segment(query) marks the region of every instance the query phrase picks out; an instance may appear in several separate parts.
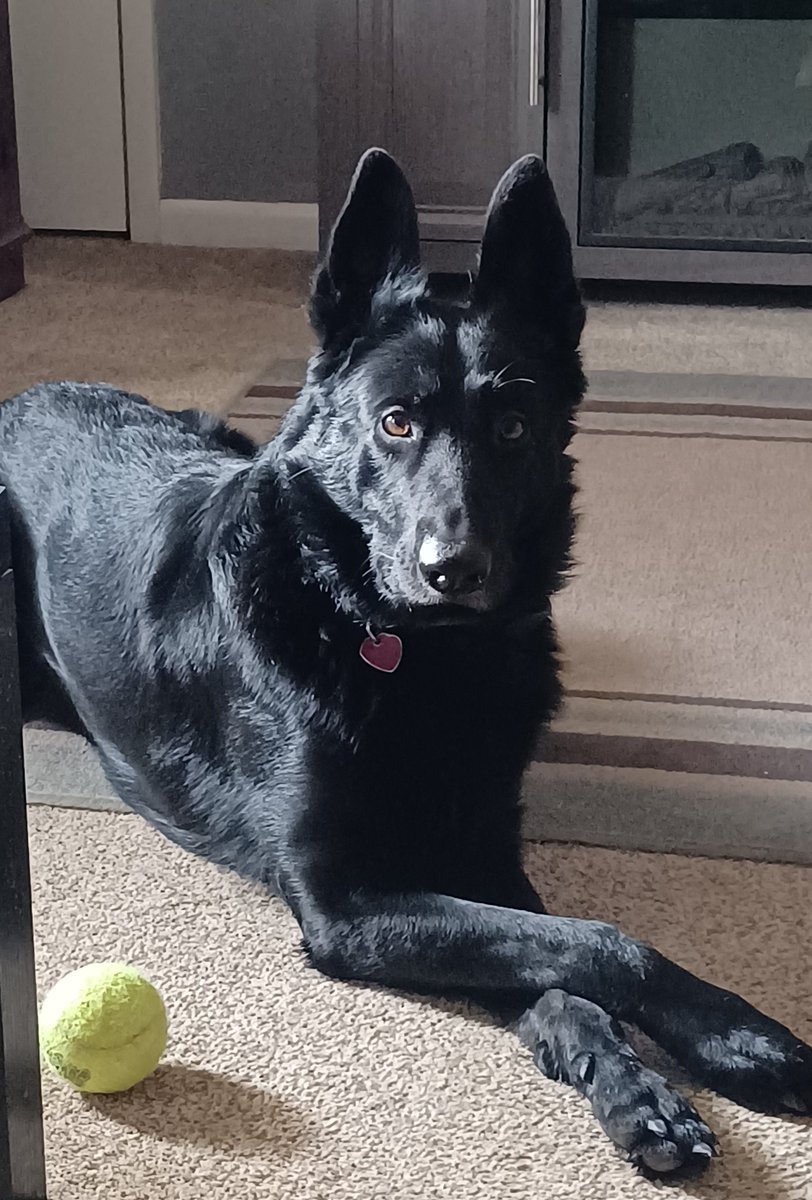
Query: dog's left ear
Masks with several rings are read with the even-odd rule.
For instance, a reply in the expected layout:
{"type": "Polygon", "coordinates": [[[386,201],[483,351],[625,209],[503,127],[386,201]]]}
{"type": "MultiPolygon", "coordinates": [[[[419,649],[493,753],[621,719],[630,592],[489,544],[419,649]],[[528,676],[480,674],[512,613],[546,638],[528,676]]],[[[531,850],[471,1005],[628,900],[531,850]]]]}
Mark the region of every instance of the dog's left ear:
{"type": "Polygon", "coordinates": [[[475,306],[537,330],[539,335],[570,348],[577,347],[584,324],[584,311],[578,287],[574,277],[570,238],[543,159],[529,154],[510,167],[495,189],[488,210],[473,298],[475,306]]]}
{"type": "Polygon", "coordinates": [[[419,266],[419,238],[416,208],[410,187],[398,164],[382,149],[370,149],[361,158],[354,174],[344,205],[333,229],[325,261],[315,275],[310,305],[311,324],[325,346],[338,337],[350,335],[368,316],[373,294],[386,277],[419,266]]]}

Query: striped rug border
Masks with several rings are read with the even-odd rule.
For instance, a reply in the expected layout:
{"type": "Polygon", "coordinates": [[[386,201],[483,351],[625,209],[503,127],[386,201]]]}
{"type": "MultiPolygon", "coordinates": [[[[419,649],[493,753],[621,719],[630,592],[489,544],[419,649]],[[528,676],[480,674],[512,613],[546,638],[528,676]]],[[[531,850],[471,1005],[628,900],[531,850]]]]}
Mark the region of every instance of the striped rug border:
{"type": "Polygon", "coordinates": [[[645,693],[567,688],[566,695],[577,698],[614,701],[635,701],[664,704],[760,710],[779,712],[812,714],[812,704],[723,697],[690,696],[669,694],[645,693]]]}
{"type": "Polygon", "coordinates": [[[780,747],[724,742],[570,732],[565,733],[552,731],[539,744],[534,762],[580,765],[586,767],[632,768],[709,776],[721,775],[755,779],[785,780],[791,782],[812,782],[812,750],[793,747],[780,747]]]}
{"type": "MultiPolygon", "coordinates": [[[[812,441],[812,379],[747,376],[682,375],[633,372],[592,371],[589,390],[578,411],[587,419],[579,424],[579,433],[589,435],[662,438],[680,438],[687,440],[774,442],[785,444],[812,441]],[[604,425],[599,417],[638,418],[640,425],[604,425]],[[668,427],[645,426],[647,417],[672,419],[668,427]],[[793,430],[792,423],[782,430],[781,422],[798,423],[793,430]],[[715,427],[702,427],[706,422],[719,422],[715,427]],[[749,422],[761,423],[748,429],[749,422]],[[774,422],[772,430],[764,422],[774,422]]],[[[300,391],[301,382],[259,382],[252,386],[229,416],[248,421],[279,417],[278,404],[271,414],[261,404],[251,405],[252,400],[294,401],[300,391]]]]}

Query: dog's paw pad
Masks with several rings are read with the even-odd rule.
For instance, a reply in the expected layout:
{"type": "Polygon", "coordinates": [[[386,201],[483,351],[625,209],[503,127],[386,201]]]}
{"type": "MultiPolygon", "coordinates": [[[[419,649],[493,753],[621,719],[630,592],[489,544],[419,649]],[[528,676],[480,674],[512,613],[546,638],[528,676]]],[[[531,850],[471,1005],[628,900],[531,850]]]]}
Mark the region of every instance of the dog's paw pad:
{"type": "Polygon", "coordinates": [[[607,1134],[631,1161],[647,1174],[664,1175],[676,1172],[693,1175],[701,1173],[717,1153],[715,1136],[690,1104],[663,1079],[637,1062],[629,1065],[620,1080],[614,1073],[606,1078],[604,1089],[599,1084],[592,1097],[593,1108],[607,1134]]]}
{"type": "Polygon", "coordinates": [[[698,1117],[689,1118],[670,1123],[657,1119],[648,1121],[643,1131],[628,1152],[628,1159],[647,1173],[658,1175],[676,1173],[700,1174],[717,1153],[714,1137],[698,1117]],[[704,1140],[693,1141],[698,1136],[704,1140]]]}

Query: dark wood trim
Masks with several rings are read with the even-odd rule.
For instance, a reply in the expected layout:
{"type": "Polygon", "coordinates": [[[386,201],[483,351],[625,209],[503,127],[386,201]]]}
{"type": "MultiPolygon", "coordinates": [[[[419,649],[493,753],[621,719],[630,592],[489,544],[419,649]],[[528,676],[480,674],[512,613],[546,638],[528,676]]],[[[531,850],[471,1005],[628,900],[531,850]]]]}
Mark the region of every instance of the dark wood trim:
{"type": "MultiPolygon", "coordinates": [[[[302,385],[284,384],[276,385],[256,384],[245,395],[256,398],[277,398],[287,400],[292,400],[296,398],[300,390],[302,385]]],[[[243,415],[253,415],[255,414],[244,413],[243,415]]]]}
{"type": "Polygon", "coordinates": [[[26,808],[22,747],[22,727],[18,673],[13,577],[11,569],[7,495],[0,487],[0,1196],[5,1200],[44,1200],[46,1192],[37,1023],[37,1009],[26,808]]]}
{"type": "Polygon", "coordinates": [[[0,302],[19,291],[24,286],[23,255],[22,245],[27,233],[21,214],[18,171],[15,118],[8,13],[8,0],[0,0],[0,302]]]}
{"type": "Polygon", "coordinates": [[[21,290],[25,283],[23,257],[22,240],[4,247],[0,247],[0,301],[7,299],[21,290]]]}

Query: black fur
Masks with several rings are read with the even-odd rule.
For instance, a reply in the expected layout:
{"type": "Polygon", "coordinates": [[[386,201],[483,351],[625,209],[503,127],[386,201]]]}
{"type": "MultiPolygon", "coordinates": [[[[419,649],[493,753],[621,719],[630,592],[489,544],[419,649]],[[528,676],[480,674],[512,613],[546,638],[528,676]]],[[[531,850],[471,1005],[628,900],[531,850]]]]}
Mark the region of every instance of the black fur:
{"type": "Polygon", "coordinates": [[[812,1102],[812,1053],[782,1026],[603,923],[547,916],[521,869],[519,784],[535,740],[560,703],[550,597],[566,575],[572,528],[572,463],[566,451],[584,384],[577,348],[583,317],[565,228],[542,161],[525,157],[500,181],[490,208],[478,276],[465,303],[437,299],[419,266],[416,212],[404,175],[381,150],[363,157],[313,289],[312,320],[322,345],[277,439],[261,451],[208,417],[167,413],[109,387],[45,384],[0,406],[0,478],[12,500],[26,715],[65,722],[93,739],[112,785],[126,802],[182,846],[273,887],[293,908],[312,963],[331,975],[428,990],[456,989],[527,1009],[518,1029],[542,1070],[578,1085],[611,1138],[650,1171],[707,1163],[714,1137],[688,1104],[635,1058],[616,1019],[636,1022],[710,1086],[757,1108],[807,1112],[812,1102]],[[403,661],[393,674],[378,673],[358,656],[363,639],[389,631],[403,638],[403,661]]]}

